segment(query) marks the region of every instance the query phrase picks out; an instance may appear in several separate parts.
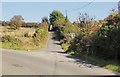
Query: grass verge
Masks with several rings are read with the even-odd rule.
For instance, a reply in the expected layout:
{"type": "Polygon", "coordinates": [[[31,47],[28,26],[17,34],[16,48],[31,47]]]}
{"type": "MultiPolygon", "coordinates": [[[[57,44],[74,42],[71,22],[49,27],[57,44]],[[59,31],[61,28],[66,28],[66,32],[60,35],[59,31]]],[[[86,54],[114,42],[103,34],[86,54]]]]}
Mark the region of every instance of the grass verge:
{"type": "Polygon", "coordinates": [[[112,71],[115,72],[119,72],[120,74],[120,66],[117,59],[116,61],[114,60],[106,60],[99,58],[98,58],[94,56],[89,56],[81,54],[79,54],[74,51],[65,51],[68,50],[68,45],[64,43],[62,43],[61,46],[63,50],[67,53],[71,55],[73,55],[82,60],[88,61],[87,62],[97,66],[99,66],[112,71]]]}
{"type": "Polygon", "coordinates": [[[83,60],[87,61],[87,62],[92,64],[95,65],[105,68],[114,72],[120,72],[120,66],[118,62],[118,61],[109,60],[105,60],[98,58],[94,56],[88,56],[80,54],[75,56],[79,57],[78,58],[83,60]]]}

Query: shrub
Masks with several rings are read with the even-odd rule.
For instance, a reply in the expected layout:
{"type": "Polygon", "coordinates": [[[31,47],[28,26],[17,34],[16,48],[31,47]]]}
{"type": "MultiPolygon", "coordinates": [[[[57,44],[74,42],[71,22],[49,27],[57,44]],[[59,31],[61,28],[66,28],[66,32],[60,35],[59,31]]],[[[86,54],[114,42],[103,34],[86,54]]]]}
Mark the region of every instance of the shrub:
{"type": "Polygon", "coordinates": [[[46,26],[42,26],[37,29],[36,30],[34,34],[33,35],[33,41],[36,46],[38,46],[45,43],[47,41],[48,35],[48,27],[46,26]]]}
{"type": "Polygon", "coordinates": [[[4,35],[6,36],[2,36],[1,41],[4,42],[9,42],[10,40],[10,36],[8,35],[4,35]]]}
{"type": "Polygon", "coordinates": [[[93,37],[92,44],[92,50],[96,56],[104,59],[111,59],[116,60],[114,61],[120,60],[118,57],[120,54],[119,52],[120,48],[120,35],[119,37],[120,29],[120,23],[118,21],[120,18],[120,14],[118,14],[116,15],[111,17],[111,14],[109,18],[108,16],[108,19],[105,20],[105,22],[97,33],[96,36],[97,37],[93,37]]]}
{"type": "Polygon", "coordinates": [[[24,35],[24,37],[29,37],[29,36],[28,32],[25,32],[24,35]]]}
{"type": "Polygon", "coordinates": [[[6,35],[5,36],[1,36],[3,37],[1,38],[2,42],[19,42],[20,40],[12,36],[6,35]]]}
{"type": "Polygon", "coordinates": [[[104,67],[107,69],[110,69],[111,70],[120,72],[120,66],[114,65],[110,64],[112,65],[108,65],[104,67]]]}
{"type": "Polygon", "coordinates": [[[21,41],[18,39],[12,36],[6,35],[4,36],[2,36],[1,40],[3,44],[7,44],[8,47],[14,47],[12,48],[17,47],[18,47],[22,45],[21,41]]]}
{"type": "Polygon", "coordinates": [[[67,51],[69,47],[71,40],[75,37],[71,37],[74,35],[72,34],[76,35],[77,35],[77,34],[79,31],[79,27],[76,25],[71,24],[73,23],[67,22],[61,27],[59,25],[57,29],[59,30],[57,32],[59,33],[57,34],[61,36],[59,37],[61,45],[65,52],[66,51],[67,51]]]}
{"type": "Polygon", "coordinates": [[[11,27],[11,28],[15,29],[19,29],[23,24],[24,17],[23,19],[23,17],[19,15],[16,15],[12,17],[10,21],[11,27]]]}
{"type": "Polygon", "coordinates": [[[65,51],[67,51],[69,46],[68,44],[63,44],[65,43],[61,44],[62,49],[65,51]]]}
{"type": "MultiPolygon", "coordinates": [[[[95,25],[96,26],[91,25],[91,23],[88,24],[79,28],[81,29],[78,36],[72,41],[71,42],[70,47],[69,45],[69,50],[72,51],[72,50],[78,52],[76,53],[80,53],[84,55],[88,54],[89,55],[94,56],[107,60],[107,59],[111,59],[115,60],[115,61],[120,60],[118,57],[120,54],[119,52],[120,48],[120,35],[119,37],[120,29],[120,22],[118,22],[120,16],[119,16],[120,14],[118,14],[114,16],[113,15],[112,19],[108,19],[110,18],[103,20],[106,22],[101,25],[103,26],[99,28],[99,26],[95,25]],[[88,49],[87,45],[91,45],[90,46],[88,49]]],[[[120,61],[117,61],[119,62],[120,62],[120,61]]]]}
{"type": "Polygon", "coordinates": [[[71,40],[69,48],[69,51],[73,51],[79,54],[79,53],[84,54],[92,54],[89,52],[87,52],[87,48],[88,50],[87,45],[89,45],[91,43],[91,39],[96,33],[99,28],[99,26],[97,25],[100,25],[95,22],[91,22],[88,24],[82,24],[85,26],[80,26],[80,29],[76,36],[73,40],[71,40]]]}

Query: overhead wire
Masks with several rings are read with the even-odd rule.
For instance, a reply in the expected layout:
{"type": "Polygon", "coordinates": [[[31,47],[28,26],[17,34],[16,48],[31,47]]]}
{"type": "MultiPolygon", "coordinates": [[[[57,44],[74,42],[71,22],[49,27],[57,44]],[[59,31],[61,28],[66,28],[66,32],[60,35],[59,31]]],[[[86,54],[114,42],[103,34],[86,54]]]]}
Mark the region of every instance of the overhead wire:
{"type": "Polygon", "coordinates": [[[65,11],[66,15],[67,18],[69,16],[67,15],[78,10],[80,10],[88,6],[94,2],[96,0],[92,0],[92,1],[84,5],[79,8],[68,11],[70,10],[67,10],[65,11]]]}
{"type": "Polygon", "coordinates": [[[86,4],[79,8],[73,10],[67,11],[70,13],[74,12],[78,10],[80,10],[88,6],[94,2],[95,0],[92,1],[86,4]]]}

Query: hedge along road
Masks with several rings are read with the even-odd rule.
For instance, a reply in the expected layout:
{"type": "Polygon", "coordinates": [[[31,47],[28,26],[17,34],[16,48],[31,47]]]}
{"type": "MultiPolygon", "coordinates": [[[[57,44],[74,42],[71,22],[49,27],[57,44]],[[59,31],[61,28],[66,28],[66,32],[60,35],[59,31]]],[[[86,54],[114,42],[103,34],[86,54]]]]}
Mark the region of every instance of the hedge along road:
{"type": "Polygon", "coordinates": [[[2,75],[114,75],[114,73],[103,68],[102,68],[85,63],[85,62],[75,58],[72,56],[68,54],[64,53],[63,49],[62,51],[60,44],[59,46],[59,41],[54,38],[55,37],[56,37],[54,32],[49,32],[49,36],[47,44],[45,48],[41,50],[28,51],[14,50],[2,49],[1,53],[2,51],[2,75]]]}

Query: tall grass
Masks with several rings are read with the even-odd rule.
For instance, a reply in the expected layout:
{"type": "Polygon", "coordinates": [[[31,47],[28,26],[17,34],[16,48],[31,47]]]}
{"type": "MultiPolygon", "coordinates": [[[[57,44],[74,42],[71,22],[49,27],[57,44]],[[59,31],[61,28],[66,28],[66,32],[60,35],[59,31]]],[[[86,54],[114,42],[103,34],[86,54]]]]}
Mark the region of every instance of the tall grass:
{"type": "Polygon", "coordinates": [[[35,33],[31,36],[28,35],[29,31],[28,33],[23,33],[24,36],[20,36],[18,37],[14,35],[3,35],[1,39],[2,44],[0,46],[2,48],[12,49],[19,50],[32,50],[39,49],[43,48],[47,41],[48,37],[48,26],[43,26],[45,25],[41,26],[35,30],[35,33]]]}

